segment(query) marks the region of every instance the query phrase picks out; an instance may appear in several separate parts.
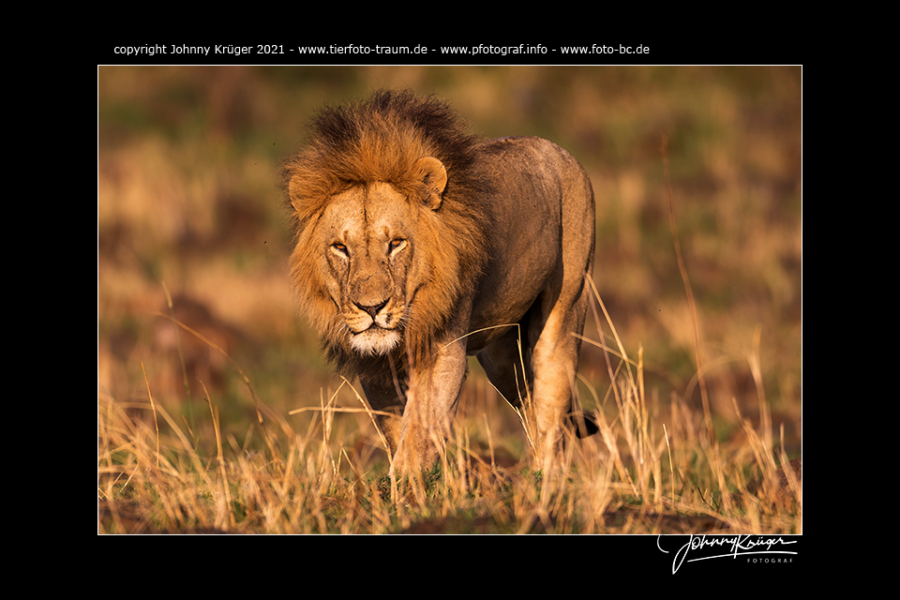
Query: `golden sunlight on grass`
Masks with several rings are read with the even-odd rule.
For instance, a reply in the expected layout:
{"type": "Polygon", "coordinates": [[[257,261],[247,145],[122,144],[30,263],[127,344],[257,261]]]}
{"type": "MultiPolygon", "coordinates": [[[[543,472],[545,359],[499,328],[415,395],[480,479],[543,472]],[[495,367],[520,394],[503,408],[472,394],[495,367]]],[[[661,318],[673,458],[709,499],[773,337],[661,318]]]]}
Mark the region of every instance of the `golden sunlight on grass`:
{"type": "MultiPolygon", "coordinates": [[[[627,358],[611,322],[607,322],[618,351],[597,340],[585,340],[605,348],[616,383],[607,390],[614,400],[610,410],[598,410],[599,437],[569,441],[561,476],[546,476],[528,470],[527,462],[499,464],[490,416],[465,414],[439,464],[421,479],[401,483],[394,490],[384,471],[372,470],[363,445],[384,446],[375,436],[350,448],[335,423],[349,415],[366,422],[372,413],[356,389],[350,392],[363,406],[337,406],[335,401],[342,387],[352,387],[346,380],[336,392],[322,395],[320,406],[292,411],[313,416],[300,432],[284,417],[260,404],[260,421],[250,423],[244,447],[230,434],[223,445],[218,408],[203,385],[208,412],[191,430],[185,419],[181,424],[155,402],[148,382],[146,402],[119,402],[105,394],[100,394],[99,529],[106,533],[539,533],[683,533],[687,532],[800,533],[799,462],[784,470],[788,455],[773,450],[771,429],[756,430],[733,406],[746,434],[746,442],[731,445],[709,440],[702,413],[674,395],[667,404],[645,396],[642,349],[636,362],[627,358]],[[254,435],[265,440],[262,452],[247,449],[254,435]]],[[[766,398],[760,393],[761,422],[768,424],[766,398]]],[[[252,396],[251,381],[243,376],[252,396]]]]}

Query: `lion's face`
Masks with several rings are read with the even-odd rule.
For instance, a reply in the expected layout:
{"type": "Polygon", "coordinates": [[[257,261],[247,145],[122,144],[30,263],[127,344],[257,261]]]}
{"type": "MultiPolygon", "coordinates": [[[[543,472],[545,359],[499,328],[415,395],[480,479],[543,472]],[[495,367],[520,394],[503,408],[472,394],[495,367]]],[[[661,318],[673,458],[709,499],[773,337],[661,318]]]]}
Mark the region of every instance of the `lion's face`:
{"type": "Polygon", "coordinates": [[[420,209],[386,183],[376,182],[369,185],[358,185],[332,198],[317,228],[319,249],[328,265],[326,280],[329,295],[340,311],[336,318],[343,320],[350,348],[364,355],[388,353],[400,343],[403,329],[408,313],[408,301],[415,292],[407,287],[415,253],[415,231],[420,209]]]}
{"type": "MultiPolygon", "coordinates": [[[[294,254],[295,274],[303,277],[298,286],[316,303],[310,307],[320,307],[314,313],[326,317],[320,322],[331,341],[360,356],[387,354],[399,345],[411,323],[422,327],[434,318],[434,311],[426,310],[416,315],[415,302],[418,294],[429,297],[430,287],[445,288],[438,263],[446,263],[448,252],[436,241],[435,230],[438,219],[435,212],[442,204],[442,195],[447,183],[446,169],[440,161],[430,156],[415,160],[410,171],[409,184],[404,188],[382,181],[355,184],[328,197],[320,217],[310,220],[315,223],[307,233],[303,233],[294,254]]],[[[300,196],[295,187],[302,184],[295,178],[291,182],[293,196],[300,196]]]]}

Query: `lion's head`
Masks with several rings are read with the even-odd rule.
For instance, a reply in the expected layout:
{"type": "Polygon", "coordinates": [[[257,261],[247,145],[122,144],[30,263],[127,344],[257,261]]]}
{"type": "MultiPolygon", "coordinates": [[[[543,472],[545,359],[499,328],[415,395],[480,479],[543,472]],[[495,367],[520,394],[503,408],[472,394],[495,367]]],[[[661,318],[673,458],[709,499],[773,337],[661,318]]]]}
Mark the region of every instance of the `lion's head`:
{"type": "Polygon", "coordinates": [[[460,295],[473,290],[487,254],[484,215],[481,204],[488,189],[476,168],[475,136],[470,135],[445,104],[434,98],[416,98],[412,93],[377,92],[368,102],[327,109],[312,122],[310,141],[302,152],[284,165],[283,175],[296,237],[291,261],[293,281],[305,313],[320,334],[330,358],[346,371],[359,372],[374,356],[411,350],[416,361],[427,361],[435,334],[445,325],[460,295]]]}

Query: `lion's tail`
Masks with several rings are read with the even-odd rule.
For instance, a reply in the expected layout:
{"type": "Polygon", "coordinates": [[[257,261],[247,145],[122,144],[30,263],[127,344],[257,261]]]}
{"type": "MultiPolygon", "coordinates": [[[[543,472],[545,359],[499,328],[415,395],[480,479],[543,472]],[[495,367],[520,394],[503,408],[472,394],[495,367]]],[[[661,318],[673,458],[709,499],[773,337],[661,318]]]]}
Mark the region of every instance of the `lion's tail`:
{"type": "Polygon", "coordinates": [[[574,429],[578,438],[582,439],[592,435],[599,431],[599,427],[594,416],[588,413],[579,411],[570,414],[569,417],[570,424],[574,429]]]}

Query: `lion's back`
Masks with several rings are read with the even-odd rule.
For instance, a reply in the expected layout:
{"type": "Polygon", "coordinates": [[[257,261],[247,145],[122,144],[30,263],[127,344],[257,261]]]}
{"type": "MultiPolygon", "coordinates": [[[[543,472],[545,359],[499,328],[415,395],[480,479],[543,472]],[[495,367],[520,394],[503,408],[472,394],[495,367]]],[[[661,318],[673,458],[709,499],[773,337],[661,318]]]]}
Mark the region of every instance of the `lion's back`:
{"type": "MultiPolygon", "coordinates": [[[[539,137],[511,136],[488,140],[477,145],[480,167],[489,180],[492,194],[484,206],[490,214],[490,234],[491,252],[475,303],[472,328],[490,327],[496,321],[516,322],[554,276],[582,278],[593,259],[595,213],[593,192],[590,180],[584,169],[570,153],[555,143],[539,137]]],[[[471,351],[476,352],[501,332],[476,335],[470,341],[471,351]]]]}

